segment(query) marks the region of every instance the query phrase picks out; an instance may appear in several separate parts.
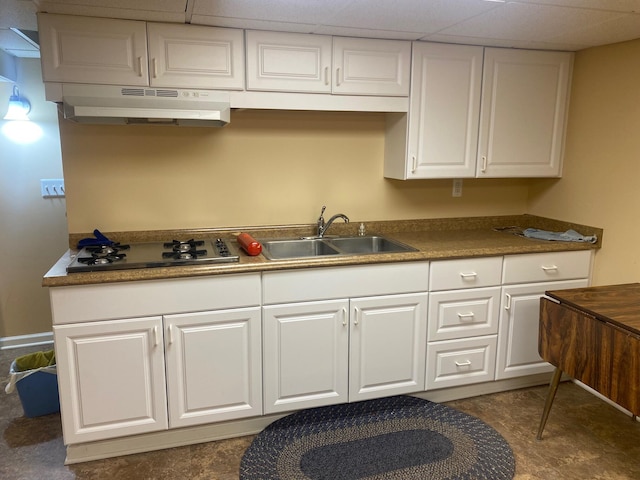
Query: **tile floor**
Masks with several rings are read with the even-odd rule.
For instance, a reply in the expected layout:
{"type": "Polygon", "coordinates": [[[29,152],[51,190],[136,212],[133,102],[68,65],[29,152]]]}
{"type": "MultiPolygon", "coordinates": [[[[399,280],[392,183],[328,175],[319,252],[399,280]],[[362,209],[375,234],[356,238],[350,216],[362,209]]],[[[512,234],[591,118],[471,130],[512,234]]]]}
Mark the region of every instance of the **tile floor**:
{"type": "MultiPolygon", "coordinates": [[[[634,422],[626,415],[572,383],[566,382],[560,386],[542,441],[534,440],[547,388],[537,387],[455,401],[446,404],[480,418],[500,432],[512,446],[516,459],[516,479],[615,480],[640,478],[640,422],[634,422]]],[[[65,455],[59,414],[33,418],[24,417],[17,393],[7,395],[0,391],[0,480],[55,480],[79,479],[83,480],[176,479],[237,480],[241,456],[253,438],[246,437],[66,466],[63,465],[65,455]]],[[[32,347],[28,349],[0,350],[0,384],[4,389],[11,360],[22,354],[45,349],[32,347]]]]}

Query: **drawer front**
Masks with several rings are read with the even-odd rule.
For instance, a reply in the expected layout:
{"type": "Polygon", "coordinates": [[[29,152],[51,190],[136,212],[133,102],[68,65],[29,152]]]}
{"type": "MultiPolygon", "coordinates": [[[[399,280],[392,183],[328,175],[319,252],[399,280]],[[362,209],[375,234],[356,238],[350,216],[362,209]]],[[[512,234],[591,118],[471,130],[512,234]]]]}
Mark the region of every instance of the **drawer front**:
{"type": "Polygon", "coordinates": [[[504,256],[503,279],[503,284],[527,283],[584,278],[589,278],[591,266],[592,250],[568,252],[556,252],[504,256]]]}
{"type": "Polygon", "coordinates": [[[500,285],[502,273],[502,265],[503,261],[502,257],[487,257],[483,258],[474,258],[454,260],[436,261],[431,263],[430,278],[430,290],[433,291],[483,287],[500,285]]]}
{"type": "Polygon", "coordinates": [[[426,391],[430,390],[471,384],[494,380],[496,353],[496,335],[469,339],[428,343],[427,348],[427,358],[426,391]]]}
{"type": "Polygon", "coordinates": [[[498,323],[500,296],[500,286],[477,289],[431,293],[429,299],[429,314],[428,341],[445,340],[495,334],[498,330],[498,323]]]}

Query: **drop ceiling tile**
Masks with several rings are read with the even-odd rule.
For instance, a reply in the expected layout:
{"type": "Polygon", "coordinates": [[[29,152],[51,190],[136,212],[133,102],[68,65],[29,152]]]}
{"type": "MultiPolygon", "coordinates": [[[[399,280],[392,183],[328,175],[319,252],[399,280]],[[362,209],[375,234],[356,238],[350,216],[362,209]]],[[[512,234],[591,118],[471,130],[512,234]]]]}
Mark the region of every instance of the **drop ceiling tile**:
{"type": "Polygon", "coordinates": [[[0,28],[16,27],[25,29],[36,30],[37,28],[36,13],[36,6],[31,1],[23,0],[0,0],[0,28]]]}
{"type": "Polygon", "coordinates": [[[600,23],[617,18],[619,13],[564,7],[547,6],[519,3],[507,3],[503,8],[495,9],[449,28],[444,29],[438,33],[449,35],[457,35],[483,38],[504,39],[518,39],[522,41],[538,41],[556,36],[558,32],[571,31],[600,23]]]}
{"type": "Polygon", "coordinates": [[[266,21],[249,19],[222,17],[203,15],[192,15],[191,24],[223,27],[256,30],[264,30],[301,33],[312,33],[316,26],[315,24],[306,24],[266,21]]]}
{"type": "Polygon", "coordinates": [[[456,36],[440,34],[434,34],[422,38],[419,40],[446,43],[451,43],[471,45],[478,45],[492,47],[531,49],[544,50],[569,51],[575,51],[590,47],[586,44],[578,44],[562,42],[533,41],[529,40],[520,40],[512,39],[510,40],[461,36],[456,36]]]}
{"type": "Polygon", "coordinates": [[[599,10],[623,12],[633,12],[640,13],[640,0],[516,0],[516,2],[525,3],[531,3],[545,5],[550,5],[599,10]]]}
{"type": "Polygon", "coordinates": [[[205,16],[235,18],[247,20],[256,20],[274,22],[312,24],[322,24],[325,19],[329,18],[337,11],[341,10],[353,0],[271,0],[267,1],[261,0],[194,0],[192,15],[198,18],[205,16]]]}
{"type": "Polygon", "coordinates": [[[640,38],[640,15],[636,14],[621,14],[615,18],[596,24],[587,25],[571,30],[566,30],[555,36],[550,36],[549,40],[559,42],[567,41],[580,42],[593,46],[615,43],[640,38]]]}
{"type": "Polygon", "coordinates": [[[319,26],[311,33],[330,35],[352,37],[377,38],[384,39],[409,40],[416,40],[424,35],[423,33],[419,32],[395,31],[379,30],[375,30],[356,28],[329,26],[319,26]]]}
{"type": "Polygon", "coordinates": [[[448,26],[492,10],[503,8],[505,4],[480,0],[397,0],[393,1],[385,0],[355,0],[327,21],[327,25],[345,27],[355,27],[372,30],[381,30],[401,32],[420,32],[429,33],[436,32],[448,26]]]}
{"type": "Polygon", "coordinates": [[[128,12],[140,11],[145,12],[163,12],[184,13],[187,6],[187,0],[101,0],[33,0],[38,7],[38,11],[46,11],[52,13],[63,13],[59,10],[78,9],[90,10],[93,9],[100,11],[106,9],[110,10],[128,12]]]}

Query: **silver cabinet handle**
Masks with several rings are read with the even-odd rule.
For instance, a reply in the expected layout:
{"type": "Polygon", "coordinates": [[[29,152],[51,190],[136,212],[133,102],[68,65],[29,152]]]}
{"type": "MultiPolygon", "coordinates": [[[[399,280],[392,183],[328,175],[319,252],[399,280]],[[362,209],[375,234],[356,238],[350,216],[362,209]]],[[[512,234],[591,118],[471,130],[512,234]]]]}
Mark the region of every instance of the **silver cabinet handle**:
{"type": "Polygon", "coordinates": [[[343,317],[342,324],[343,326],[347,326],[347,309],[343,307],[342,310],[342,319],[343,317]]]}
{"type": "Polygon", "coordinates": [[[455,361],[455,365],[458,367],[464,367],[471,366],[471,361],[469,360],[467,360],[463,362],[457,361],[455,361]]]}
{"type": "Polygon", "coordinates": [[[460,272],[460,276],[461,276],[463,280],[474,279],[477,277],[477,273],[475,272],[470,272],[466,273],[464,272],[460,272]]]}
{"type": "Polygon", "coordinates": [[[325,85],[329,85],[329,67],[325,67],[324,72],[324,83],[325,85]]]}
{"type": "Polygon", "coordinates": [[[340,86],[341,82],[340,77],[340,68],[339,66],[336,70],[336,86],[340,86]]]}
{"type": "Polygon", "coordinates": [[[173,326],[171,323],[168,328],[168,343],[170,346],[173,342],[173,326]]]}
{"type": "Polygon", "coordinates": [[[159,344],[159,330],[158,326],[155,326],[153,329],[154,341],[154,346],[158,346],[159,344]]]}
{"type": "Polygon", "coordinates": [[[415,155],[413,155],[412,158],[412,168],[411,173],[415,173],[417,169],[417,159],[415,155]]]}
{"type": "Polygon", "coordinates": [[[487,156],[483,155],[481,158],[482,163],[481,172],[486,172],[487,166],[487,156]]]}
{"type": "Polygon", "coordinates": [[[552,265],[548,266],[542,265],[541,267],[544,272],[558,271],[558,267],[556,265],[552,265]]]}
{"type": "Polygon", "coordinates": [[[154,58],[152,59],[153,77],[156,78],[158,77],[157,60],[158,59],[154,58]]]}
{"type": "Polygon", "coordinates": [[[510,310],[511,306],[511,295],[507,293],[506,294],[506,299],[505,310],[510,310]]]}
{"type": "Polygon", "coordinates": [[[142,77],[143,76],[143,72],[142,57],[140,56],[137,57],[138,65],[138,76],[142,77]]]}
{"type": "Polygon", "coordinates": [[[354,325],[356,325],[356,327],[359,323],[359,316],[361,311],[359,307],[355,307],[354,310],[354,325]]]}
{"type": "Polygon", "coordinates": [[[462,321],[466,320],[470,320],[473,321],[474,317],[475,316],[473,312],[470,312],[466,313],[457,313],[458,318],[462,321]]]}

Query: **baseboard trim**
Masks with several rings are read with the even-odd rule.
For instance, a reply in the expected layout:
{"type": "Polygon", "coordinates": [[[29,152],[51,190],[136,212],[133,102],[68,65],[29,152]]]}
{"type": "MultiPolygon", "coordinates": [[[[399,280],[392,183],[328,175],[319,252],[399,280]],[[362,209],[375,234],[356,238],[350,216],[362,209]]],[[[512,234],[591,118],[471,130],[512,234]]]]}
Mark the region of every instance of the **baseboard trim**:
{"type": "Polygon", "coordinates": [[[221,423],[204,425],[173,430],[168,430],[133,436],[117,438],[67,446],[66,465],[132,454],[152,451],[220,440],[259,433],[271,423],[286,415],[278,414],[221,423]]]}
{"type": "MultiPolygon", "coordinates": [[[[119,456],[208,442],[255,434],[261,431],[274,421],[292,412],[283,414],[269,415],[214,424],[203,425],[172,430],[168,430],[133,436],[110,439],[78,444],[68,445],[65,464],[72,464],[119,456]]],[[[417,393],[411,395],[436,402],[442,402],[511,390],[550,383],[550,373],[505,380],[417,393]]]]}
{"type": "Polygon", "coordinates": [[[43,345],[53,345],[53,332],[44,332],[40,333],[0,338],[0,350],[19,348],[43,345]]]}

